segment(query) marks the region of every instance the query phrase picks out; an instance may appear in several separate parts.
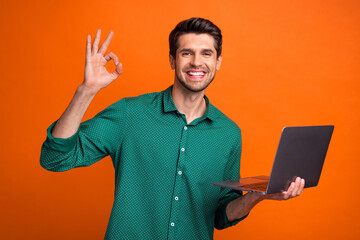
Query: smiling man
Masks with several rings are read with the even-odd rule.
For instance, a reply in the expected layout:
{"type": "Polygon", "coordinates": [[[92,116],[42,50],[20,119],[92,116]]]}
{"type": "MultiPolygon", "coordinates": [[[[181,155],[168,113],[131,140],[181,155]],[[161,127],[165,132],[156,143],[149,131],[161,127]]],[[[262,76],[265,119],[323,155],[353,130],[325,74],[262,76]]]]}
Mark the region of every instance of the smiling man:
{"type": "Polygon", "coordinates": [[[179,37],[178,42],[179,46],[174,56],[170,54],[170,62],[172,69],[175,69],[176,84],[180,83],[184,87],[190,92],[203,92],[213,80],[215,76],[215,72],[220,69],[222,58],[222,56],[217,56],[217,51],[215,48],[214,38],[208,34],[202,34],[188,33],[190,34],[183,35],[179,37]]]}
{"type": "Polygon", "coordinates": [[[213,182],[239,178],[241,147],[241,132],[237,125],[211,104],[205,94],[206,88],[214,79],[216,71],[220,69],[222,58],[222,37],[220,29],[208,20],[200,18],[192,18],[179,23],[169,35],[170,52],[169,56],[171,68],[175,70],[174,84],[164,91],[119,100],[89,120],[81,123],[83,117],[94,96],[103,88],[107,86],[122,73],[122,66],[114,52],[105,54],[113,34],[111,31],[99,49],[100,31],[98,31],[92,45],[90,35],[87,39],[85,74],[83,83],[79,86],[70,104],[61,117],[48,128],[48,136],[42,147],[40,163],[46,169],[53,171],[64,171],[77,167],[89,166],[110,154],[115,170],[115,193],[114,202],[106,233],[105,239],[212,239],[214,227],[221,229],[234,225],[246,217],[253,206],[264,199],[287,199],[300,195],[304,186],[304,180],[298,179],[290,185],[288,191],[278,194],[264,195],[231,190],[210,185],[213,182]],[[104,67],[111,59],[115,62],[116,70],[110,74],[104,67]]]}

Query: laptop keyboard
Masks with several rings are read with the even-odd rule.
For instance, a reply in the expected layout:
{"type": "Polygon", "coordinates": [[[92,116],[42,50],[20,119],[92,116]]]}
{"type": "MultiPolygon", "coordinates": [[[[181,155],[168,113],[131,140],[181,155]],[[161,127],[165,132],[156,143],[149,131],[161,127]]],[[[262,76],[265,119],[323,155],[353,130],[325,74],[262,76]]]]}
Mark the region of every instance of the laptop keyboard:
{"type": "Polygon", "coordinates": [[[269,182],[258,182],[260,183],[256,183],[250,184],[242,185],[242,188],[249,189],[257,190],[262,191],[266,191],[268,183],[269,182]]]}

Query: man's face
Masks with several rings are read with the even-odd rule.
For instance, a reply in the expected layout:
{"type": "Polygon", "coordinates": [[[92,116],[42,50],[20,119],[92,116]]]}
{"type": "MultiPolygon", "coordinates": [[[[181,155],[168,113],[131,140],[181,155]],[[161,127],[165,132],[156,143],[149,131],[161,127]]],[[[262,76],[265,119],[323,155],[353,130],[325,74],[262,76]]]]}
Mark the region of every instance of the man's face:
{"type": "Polygon", "coordinates": [[[170,54],[170,60],[171,68],[175,70],[175,82],[180,83],[183,87],[192,92],[199,92],[205,90],[215,77],[216,70],[220,69],[222,59],[222,55],[217,58],[217,53],[214,44],[214,38],[208,34],[200,34],[189,33],[180,36],[178,40],[178,48],[176,52],[176,60],[170,54]]]}

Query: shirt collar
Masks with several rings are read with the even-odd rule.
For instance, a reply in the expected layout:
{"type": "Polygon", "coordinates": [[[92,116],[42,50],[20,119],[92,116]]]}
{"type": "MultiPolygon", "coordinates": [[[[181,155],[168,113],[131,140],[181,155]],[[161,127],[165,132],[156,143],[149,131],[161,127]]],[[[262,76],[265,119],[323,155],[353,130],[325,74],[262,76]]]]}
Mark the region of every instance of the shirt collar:
{"type": "MultiPolygon", "coordinates": [[[[169,86],[163,93],[163,109],[165,113],[168,112],[173,112],[173,111],[177,112],[178,111],[173,100],[171,92],[172,92],[172,87],[174,86],[169,86]]],[[[208,119],[212,121],[221,116],[219,114],[218,112],[215,108],[210,102],[207,96],[205,94],[204,96],[204,100],[205,98],[207,108],[204,114],[201,118],[202,119],[199,120],[208,119]]]]}

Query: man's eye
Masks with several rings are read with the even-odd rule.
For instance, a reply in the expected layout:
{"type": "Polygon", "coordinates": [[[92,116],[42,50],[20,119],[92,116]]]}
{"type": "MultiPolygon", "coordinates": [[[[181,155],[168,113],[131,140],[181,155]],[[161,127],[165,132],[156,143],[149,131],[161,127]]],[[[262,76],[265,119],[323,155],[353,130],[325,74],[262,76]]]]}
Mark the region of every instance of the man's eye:
{"type": "Polygon", "coordinates": [[[184,52],[183,51],[182,56],[188,56],[192,54],[188,52],[184,52]]]}
{"type": "Polygon", "coordinates": [[[211,56],[212,54],[208,52],[205,52],[204,55],[207,56],[211,56]]]}

